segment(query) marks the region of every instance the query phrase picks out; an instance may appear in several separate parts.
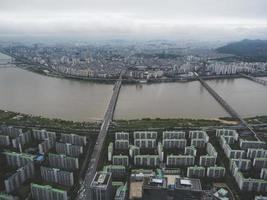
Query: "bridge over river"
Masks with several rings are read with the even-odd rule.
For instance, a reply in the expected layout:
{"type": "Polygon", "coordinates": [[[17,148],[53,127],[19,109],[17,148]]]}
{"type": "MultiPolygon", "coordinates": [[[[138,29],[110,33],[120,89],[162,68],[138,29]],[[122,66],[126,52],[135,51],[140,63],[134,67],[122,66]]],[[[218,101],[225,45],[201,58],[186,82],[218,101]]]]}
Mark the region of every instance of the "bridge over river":
{"type": "Polygon", "coordinates": [[[196,72],[194,73],[197,78],[200,82],[214,98],[232,117],[239,120],[243,126],[244,126],[259,140],[257,136],[257,135],[253,129],[241,116],[241,115],[236,112],[221,96],[206,83],[196,72]]]}
{"type": "Polygon", "coordinates": [[[256,77],[244,74],[241,74],[243,77],[255,82],[262,85],[267,86],[267,81],[262,79],[260,79],[256,77]]]}
{"type": "Polygon", "coordinates": [[[94,176],[97,171],[102,152],[103,152],[103,148],[111,121],[113,120],[114,113],[118,98],[120,90],[122,83],[122,76],[126,72],[122,71],[119,78],[116,82],[113,88],[113,92],[108,107],[104,116],[104,117],[101,128],[96,141],[93,151],[91,155],[91,159],[88,166],[84,181],[80,180],[81,186],[85,188],[84,189],[83,192],[79,193],[77,199],[93,199],[91,198],[90,189],[90,185],[93,180],[94,176]]]}

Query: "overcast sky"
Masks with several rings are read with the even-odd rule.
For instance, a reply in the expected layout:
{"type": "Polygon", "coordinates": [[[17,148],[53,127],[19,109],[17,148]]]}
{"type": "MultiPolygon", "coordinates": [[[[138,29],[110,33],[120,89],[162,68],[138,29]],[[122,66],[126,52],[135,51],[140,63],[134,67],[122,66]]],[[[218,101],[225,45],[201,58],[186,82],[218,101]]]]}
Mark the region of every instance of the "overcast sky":
{"type": "Polygon", "coordinates": [[[255,38],[267,38],[267,0],[0,0],[0,36],[19,35],[67,35],[93,37],[113,37],[117,38],[124,37],[148,37],[146,38],[168,37],[188,39],[221,39],[226,37],[229,39],[241,39],[246,37],[255,38]]]}

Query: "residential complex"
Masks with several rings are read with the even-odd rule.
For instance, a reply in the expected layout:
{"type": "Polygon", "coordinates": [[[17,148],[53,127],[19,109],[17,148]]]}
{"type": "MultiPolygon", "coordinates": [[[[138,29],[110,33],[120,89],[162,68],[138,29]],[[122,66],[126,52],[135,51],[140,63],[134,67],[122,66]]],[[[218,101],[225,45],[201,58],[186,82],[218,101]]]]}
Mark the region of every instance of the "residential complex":
{"type": "Polygon", "coordinates": [[[88,151],[89,145],[87,137],[74,134],[67,135],[44,130],[33,129],[29,128],[25,131],[21,129],[9,126],[2,126],[0,133],[2,137],[0,148],[1,152],[0,160],[7,165],[0,166],[5,176],[1,177],[1,188],[0,199],[26,199],[28,196],[35,200],[49,200],[53,199],[64,200],[69,200],[74,197],[71,191],[77,186],[81,171],[81,166],[86,160],[84,153],[88,151]],[[14,142],[12,143],[13,138],[15,138],[19,147],[13,146],[14,142]],[[31,193],[24,193],[28,191],[31,193]],[[65,141],[69,143],[64,143],[65,141]]]}
{"type": "MultiPolygon", "coordinates": [[[[117,200],[138,199],[153,200],[166,198],[173,199],[208,199],[231,196],[231,189],[213,187],[218,183],[226,184],[230,176],[232,184],[236,184],[240,193],[248,191],[256,195],[266,193],[267,185],[266,179],[267,175],[266,144],[250,135],[249,136],[235,130],[221,129],[207,131],[199,129],[192,130],[150,131],[124,131],[112,133],[108,136],[99,170],[94,176],[93,182],[88,185],[88,195],[94,200],[117,200]]],[[[86,190],[81,181],[81,170],[83,166],[83,159],[90,143],[87,137],[71,134],[50,132],[45,130],[28,129],[26,132],[30,134],[32,146],[23,145],[21,149],[13,148],[12,144],[2,143],[3,150],[1,156],[10,168],[3,169],[8,172],[3,179],[4,190],[0,195],[4,198],[19,199],[21,189],[27,185],[32,199],[43,200],[53,199],[71,200],[82,191],[77,185],[86,190]],[[47,140],[53,142],[44,145],[47,140]],[[39,150],[42,145],[43,152],[39,150]]],[[[12,130],[12,127],[2,129],[8,130],[10,135],[14,135],[24,133],[18,129],[12,130]]],[[[1,133],[5,136],[9,135],[1,133]]]]}

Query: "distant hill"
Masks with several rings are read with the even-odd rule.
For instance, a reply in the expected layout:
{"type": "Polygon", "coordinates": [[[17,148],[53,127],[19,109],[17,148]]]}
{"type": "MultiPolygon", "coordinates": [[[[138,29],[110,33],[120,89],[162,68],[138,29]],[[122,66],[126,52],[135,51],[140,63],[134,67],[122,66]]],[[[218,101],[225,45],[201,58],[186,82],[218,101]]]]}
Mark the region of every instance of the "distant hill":
{"type": "Polygon", "coordinates": [[[220,53],[232,54],[237,56],[241,58],[240,59],[248,61],[252,61],[267,62],[267,40],[250,40],[246,39],[238,42],[231,43],[222,47],[221,47],[216,50],[220,53]]]}

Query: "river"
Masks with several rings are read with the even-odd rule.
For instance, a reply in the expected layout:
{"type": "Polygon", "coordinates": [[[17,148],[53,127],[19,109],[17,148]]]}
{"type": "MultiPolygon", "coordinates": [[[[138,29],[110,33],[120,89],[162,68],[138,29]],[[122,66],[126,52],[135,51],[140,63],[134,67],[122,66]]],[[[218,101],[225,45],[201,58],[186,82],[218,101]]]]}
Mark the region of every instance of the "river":
{"type": "Polygon", "coordinates": [[[252,117],[258,115],[267,115],[267,108],[266,104],[267,100],[267,87],[244,78],[238,78],[240,79],[217,80],[211,80],[206,82],[233,107],[241,116],[246,117],[252,117]]]}
{"type": "Polygon", "coordinates": [[[122,119],[149,118],[211,118],[224,117],[228,115],[224,110],[202,86],[199,82],[195,81],[194,82],[180,83],[164,83],[148,85],[131,85],[123,86],[121,90],[115,114],[115,118],[122,119]]]}
{"type": "Polygon", "coordinates": [[[11,67],[7,68],[0,68],[0,109],[47,117],[52,118],[58,118],[76,121],[83,121],[98,120],[102,119],[112,93],[113,85],[90,83],[91,82],[69,80],[50,77],[41,75],[18,68],[11,67]]]}
{"type": "MultiPolygon", "coordinates": [[[[0,65],[0,109],[53,118],[58,118],[76,121],[86,121],[102,119],[112,93],[113,85],[93,83],[89,82],[56,78],[41,75],[18,68],[10,66],[11,67],[0,65]]],[[[167,83],[136,85],[123,85],[120,93],[115,112],[115,119],[160,118],[204,118],[208,119],[229,116],[224,110],[202,86],[198,81],[193,82],[179,83],[167,83]]],[[[267,87],[255,83],[246,79],[233,79],[229,80],[215,80],[206,82],[219,93],[222,97],[244,117],[259,115],[267,115],[267,87]]]]}

